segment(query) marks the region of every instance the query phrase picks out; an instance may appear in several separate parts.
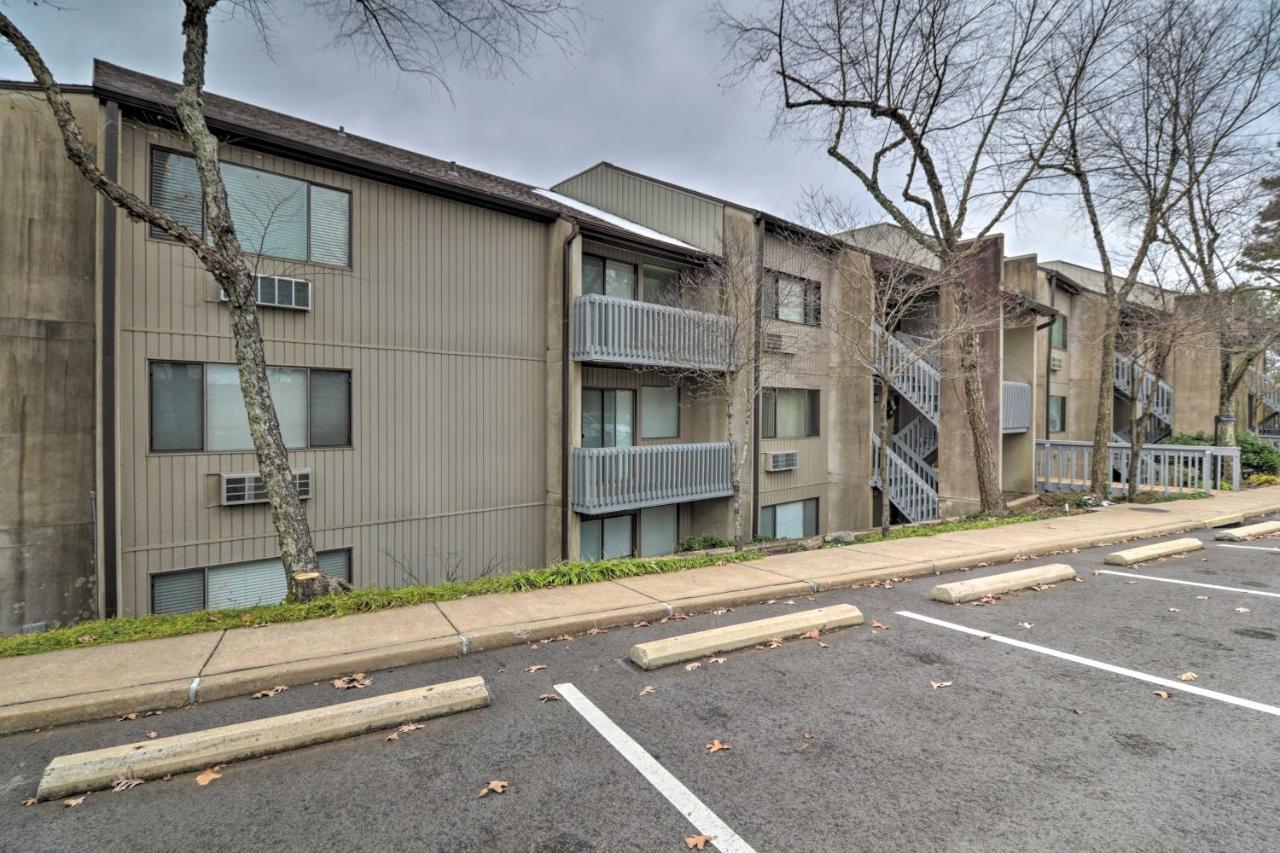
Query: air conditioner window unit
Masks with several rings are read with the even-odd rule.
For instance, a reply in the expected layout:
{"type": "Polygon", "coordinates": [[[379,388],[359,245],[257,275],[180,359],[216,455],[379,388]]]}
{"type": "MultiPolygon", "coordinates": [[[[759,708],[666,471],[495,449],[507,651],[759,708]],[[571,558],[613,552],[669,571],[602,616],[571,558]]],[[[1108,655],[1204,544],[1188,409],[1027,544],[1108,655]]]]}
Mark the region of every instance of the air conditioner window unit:
{"type": "Polygon", "coordinates": [[[795,351],[795,342],[793,337],[779,332],[765,332],[763,338],[763,350],[768,353],[785,354],[793,354],[795,351]]]}
{"type": "MultiPolygon", "coordinates": [[[[281,276],[255,275],[256,302],[259,306],[280,308],[303,311],[310,311],[312,307],[312,283],[304,279],[281,276]]],[[[220,301],[229,301],[225,290],[220,289],[220,301]]]]}
{"type": "Polygon", "coordinates": [[[1064,362],[1063,358],[1058,355],[1051,355],[1050,364],[1050,369],[1053,371],[1059,371],[1063,368],[1064,362]]]}
{"type": "Polygon", "coordinates": [[[780,472],[798,469],[798,451],[781,451],[783,452],[766,453],[766,471],[771,472],[780,472]]]}
{"type": "MultiPolygon", "coordinates": [[[[265,483],[261,476],[255,473],[221,474],[220,503],[224,506],[236,506],[266,503],[268,499],[265,483]]],[[[293,472],[294,480],[300,499],[306,500],[312,498],[313,473],[308,469],[293,472]]]]}

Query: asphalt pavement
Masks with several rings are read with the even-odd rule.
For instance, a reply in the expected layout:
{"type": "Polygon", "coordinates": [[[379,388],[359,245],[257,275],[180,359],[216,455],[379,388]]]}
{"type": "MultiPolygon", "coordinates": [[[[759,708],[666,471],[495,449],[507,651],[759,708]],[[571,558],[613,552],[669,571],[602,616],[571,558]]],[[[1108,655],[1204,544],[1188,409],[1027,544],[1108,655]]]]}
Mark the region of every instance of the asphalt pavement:
{"type": "Polygon", "coordinates": [[[267,700],[232,699],[130,720],[98,722],[0,738],[0,849],[77,851],[204,849],[496,851],[679,851],[700,826],[687,817],[689,796],[751,851],[1271,850],[1280,831],[1280,715],[1280,539],[1227,547],[1204,532],[1207,550],[1121,571],[1102,564],[1102,556],[1122,545],[949,575],[816,595],[376,673],[367,690],[338,691],[326,684],[296,687],[267,700]],[[46,763],[55,755],[238,722],[472,675],[484,676],[493,694],[492,707],[434,721],[389,741],[386,731],[228,766],[206,787],[186,773],[119,793],[93,792],[74,808],[55,802],[23,807],[46,763]],[[634,642],[840,602],[852,602],[866,614],[865,626],[703,660],[691,671],[680,665],[645,673],[625,659],[634,642]],[[952,606],[927,600],[932,584],[1052,562],[1073,564],[1081,580],[1007,595],[993,602],[952,606]],[[540,699],[568,683],[667,775],[646,775],[568,699],[540,699]],[[505,793],[478,796],[490,779],[510,782],[505,793]],[[715,739],[732,748],[708,752],[715,739]]]}

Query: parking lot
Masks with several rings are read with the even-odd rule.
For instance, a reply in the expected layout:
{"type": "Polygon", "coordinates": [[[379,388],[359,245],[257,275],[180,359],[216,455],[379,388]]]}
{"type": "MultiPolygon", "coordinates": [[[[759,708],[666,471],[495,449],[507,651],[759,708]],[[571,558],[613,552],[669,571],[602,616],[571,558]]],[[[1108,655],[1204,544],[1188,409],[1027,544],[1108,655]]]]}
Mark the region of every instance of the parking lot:
{"type": "Polygon", "coordinates": [[[1280,827],[1275,805],[1280,789],[1280,539],[1227,547],[1205,532],[1206,550],[1127,570],[1103,566],[1104,548],[942,577],[945,581],[1056,561],[1074,565],[1081,580],[957,607],[927,600],[933,577],[782,601],[377,673],[366,691],[336,691],[327,684],[294,688],[273,698],[228,700],[133,720],[100,722],[0,739],[0,835],[6,848],[28,850],[165,850],[186,847],[575,851],[685,850],[684,838],[712,829],[721,850],[789,851],[892,850],[1269,850],[1280,827]],[[97,792],[72,809],[56,802],[23,807],[47,761],[56,755],[293,711],[470,675],[484,675],[493,695],[492,707],[437,720],[389,741],[385,732],[228,766],[206,787],[187,774],[119,793],[97,792]],[[726,655],[645,673],[624,659],[632,643],[836,602],[854,603],[867,616],[864,626],[726,655]],[[490,779],[510,782],[506,793],[478,796],[490,779]],[[732,748],[708,751],[716,739],[732,748]]]}

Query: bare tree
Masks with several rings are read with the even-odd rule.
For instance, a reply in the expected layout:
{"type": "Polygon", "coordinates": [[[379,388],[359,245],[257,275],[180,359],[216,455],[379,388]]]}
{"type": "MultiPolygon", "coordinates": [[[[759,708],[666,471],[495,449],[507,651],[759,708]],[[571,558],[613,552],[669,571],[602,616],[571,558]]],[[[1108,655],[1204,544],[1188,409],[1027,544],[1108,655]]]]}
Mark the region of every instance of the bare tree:
{"type": "Polygon", "coordinates": [[[1065,27],[1077,19],[1082,0],[772,0],[761,15],[743,18],[720,9],[720,21],[739,60],[741,74],[756,74],[781,112],[780,121],[817,141],[896,224],[945,269],[956,271],[955,309],[970,332],[958,344],[965,409],[972,439],[982,510],[1003,510],[996,452],[986,420],[981,335],[969,318],[978,298],[969,278],[985,239],[1013,209],[1018,198],[1039,175],[1066,110],[1045,94],[1050,81],[1079,79],[1110,20],[1110,5],[1094,23],[1093,43],[1076,56],[1059,49],[1065,27]]]}
{"type": "MultiPolygon", "coordinates": [[[[176,107],[177,122],[194,158],[202,191],[203,233],[198,233],[109,177],[100,167],[60,87],[37,48],[7,14],[0,13],[0,36],[18,52],[45,95],[62,135],[67,156],[85,178],[114,206],[170,236],[191,251],[227,295],[239,378],[253,444],[268,497],[291,600],[302,600],[348,588],[346,582],[319,571],[310,528],[296,489],[271,392],[256,305],[256,288],[251,264],[240,241],[220,167],[219,141],[206,125],[203,100],[211,14],[220,0],[182,0],[182,72],[176,107]]],[[[566,50],[571,47],[581,17],[574,0],[295,0],[295,14],[319,13],[334,25],[336,42],[352,44],[370,57],[388,60],[401,70],[424,73],[441,83],[450,62],[497,73],[534,49],[540,37],[566,50]]],[[[266,41],[276,5],[269,0],[225,0],[221,7],[247,15],[266,41]]]]}
{"type": "Polygon", "coordinates": [[[1217,166],[1237,158],[1260,122],[1275,110],[1274,78],[1280,57],[1280,4],[1266,0],[1152,0],[1146,3],[1129,3],[1106,29],[1105,50],[1097,50],[1097,9],[1084,14],[1067,49],[1070,58],[1063,67],[1082,69],[1083,74],[1058,74],[1055,96],[1065,113],[1053,154],[1043,165],[1067,177],[1085,216],[1102,268],[1106,302],[1097,416],[1090,486],[1096,495],[1106,497],[1110,484],[1106,447],[1111,437],[1113,416],[1112,381],[1122,315],[1156,242],[1165,238],[1180,245],[1179,255],[1201,283],[1216,277],[1200,260],[1216,263],[1205,241],[1203,204],[1214,194],[1203,179],[1217,173],[1217,166]]]}

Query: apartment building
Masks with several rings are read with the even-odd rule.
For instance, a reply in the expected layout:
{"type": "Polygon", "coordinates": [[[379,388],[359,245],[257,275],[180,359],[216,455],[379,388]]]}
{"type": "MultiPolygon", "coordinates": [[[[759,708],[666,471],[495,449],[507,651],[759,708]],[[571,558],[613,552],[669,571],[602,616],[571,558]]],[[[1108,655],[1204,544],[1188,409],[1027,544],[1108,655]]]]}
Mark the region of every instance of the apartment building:
{"type": "MultiPolygon", "coordinates": [[[[1129,443],[1130,414],[1137,399],[1145,400],[1144,440],[1150,444],[1173,434],[1213,433],[1218,404],[1220,354],[1217,341],[1209,324],[1197,322],[1199,299],[1193,295],[1161,294],[1151,286],[1140,283],[1133,292],[1126,312],[1153,312],[1168,322],[1175,343],[1161,357],[1136,359],[1122,329],[1110,389],[1113,396],[1113,442],[1129,443]]],[[[1092,442],[1100,394],[1101,346],[1105,325],[1105,284],[1102,272],[1065,261],[1041,261],[1035,277],[1035,297],[1058,311],[1057,322],[1041,333],[1041,359],[1036,366],[1036,383],[1044,405],[1036,413],[1036,434],[1043,439],[1092,442]]],[[[1251,423],[1248,389],[1243,389],[1237,403],[1237,422],[1244,428],[1251,423]]]]}

